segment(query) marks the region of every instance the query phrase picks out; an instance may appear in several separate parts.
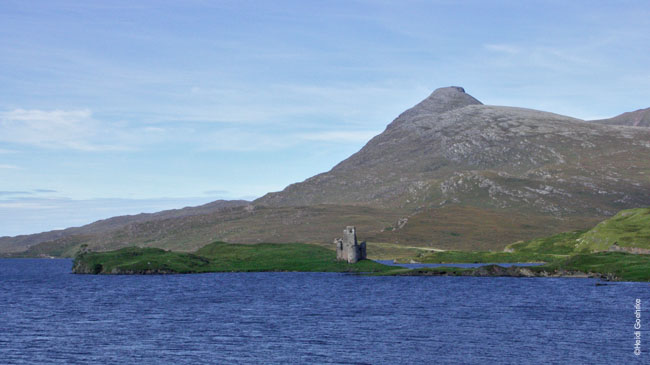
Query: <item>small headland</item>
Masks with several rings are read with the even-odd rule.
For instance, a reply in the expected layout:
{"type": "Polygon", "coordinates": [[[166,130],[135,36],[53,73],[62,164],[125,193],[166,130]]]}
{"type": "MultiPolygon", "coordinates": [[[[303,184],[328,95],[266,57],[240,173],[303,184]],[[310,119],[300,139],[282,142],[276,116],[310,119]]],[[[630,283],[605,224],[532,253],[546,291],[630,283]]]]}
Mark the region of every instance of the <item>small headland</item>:
{"type": "Polygon", "coordinates": [[[219,272],[254,272],[277,271],[318,272],[368,272],[372,273],[388,271],[393,268],[368,260],[362,260],[353,264],[336,260],[336,253],[324,247],[310,244],[296,243],[279,244],[275,243],[246,244],[232,244],[221,242],[213,242],[192,253],[168,251],[156,248],[129,247],[105,252],[80,251],[75,257],[72,270],[75,274],[173,274],[219,272]]]}

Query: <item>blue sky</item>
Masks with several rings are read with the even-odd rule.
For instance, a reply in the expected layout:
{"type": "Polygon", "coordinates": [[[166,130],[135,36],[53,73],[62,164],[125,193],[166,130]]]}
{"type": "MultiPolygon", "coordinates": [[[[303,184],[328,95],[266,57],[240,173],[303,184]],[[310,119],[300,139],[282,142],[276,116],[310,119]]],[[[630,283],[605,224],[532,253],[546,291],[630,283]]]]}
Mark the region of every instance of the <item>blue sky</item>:
{"type": "Polygon", "coordinates": [[[0,7],[0,236],[22,234],[88,223],[101,218],[205,203],[217,199],[251,199],[327,170],[356,151],[400,113],[439,87],[457,85],[484,103],[535,108],[586,119],[602,118],[650,106],[650,3],[643,1],[104,1],[3,1],[0,7]]]}

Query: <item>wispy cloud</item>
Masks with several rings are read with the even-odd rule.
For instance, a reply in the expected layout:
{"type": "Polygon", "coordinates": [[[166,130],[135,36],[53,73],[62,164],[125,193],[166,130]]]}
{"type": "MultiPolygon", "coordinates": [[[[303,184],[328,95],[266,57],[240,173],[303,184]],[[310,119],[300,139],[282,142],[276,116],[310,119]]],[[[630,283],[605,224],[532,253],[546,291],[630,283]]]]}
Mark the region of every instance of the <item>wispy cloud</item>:
{"type": "Polygon", "coordinates": [[[58,190],[46,189],[34,189],[33,191],[37,193],[56,193],[57,191],[58,190]]]}
{"type": "Polygon", "coordinates": [[[29,195],[33,193],[29,191],[0,191],[0,196],[6,196],[25,195],[29,195]]]}
{"type": "Polygon", "coordinates": [[[8,190],[0,191],[0,197],[8,197],[4,199],[14,199],[18,196],[23,196],[27,195],[31,196],[35,195],[46,194],[56,193],[56,190],[46,189],[35,189],[31,190],[8,190]]]}
{"type": "Polygon", "coordinates": [[[0,112],[0,141],[4,142],[46,148],[91,151],[126,150],[133,148],[127,142],[129,141],[128,134],[119,124],[110,124],[94,119],[90,110],[35,110],[15,109],[11,111],[0,112]]]}
{"type": "Polygon", "coordinates": [[[0,164],[0,169],[20,169],[20,167],[14,165],[8,164],[0,164]]]}
{"type": "Polygon", "coordinates": [[[0,201],[0,209],[26,209],[30,210],[39,209],[37,210],[44,209],[52,209],[58,207],[53,204],[48,204],[41,201],[0,201]]]}

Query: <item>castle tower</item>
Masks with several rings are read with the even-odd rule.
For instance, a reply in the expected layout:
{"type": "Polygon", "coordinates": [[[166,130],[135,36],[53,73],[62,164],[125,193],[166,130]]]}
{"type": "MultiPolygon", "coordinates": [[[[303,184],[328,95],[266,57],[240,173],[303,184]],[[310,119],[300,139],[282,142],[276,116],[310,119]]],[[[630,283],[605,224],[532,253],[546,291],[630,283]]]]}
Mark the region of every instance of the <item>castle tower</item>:
{"type": "Polygon", "coordinates": [[[347,226],[343,232],[343,239],[336,239],[334,242],[336,246],[337,260],[343,260],[349,263],[355,263],[366,258],[366,242],[358,243],[356,235],[356,228],[353,226],[347,226]]]}

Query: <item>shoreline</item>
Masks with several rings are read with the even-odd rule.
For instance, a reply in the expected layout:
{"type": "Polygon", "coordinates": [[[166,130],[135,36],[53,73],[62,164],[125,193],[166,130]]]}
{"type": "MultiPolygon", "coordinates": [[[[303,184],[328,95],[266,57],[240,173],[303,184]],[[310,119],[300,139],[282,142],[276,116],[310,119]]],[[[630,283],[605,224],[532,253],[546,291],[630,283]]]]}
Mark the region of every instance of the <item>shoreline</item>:
{"type": "Polygon", "coordinates": [[[530,278],[534,277],[545,278],[592,278],[601,279],[607,281],[626,281],[610,273],[585,272],[577,270],[550,269],[545,267],[526,266],[528,267],[516,266],[503,267],[497,264],[492,264],[473,268],[444,267],[409,269],[396,272],[391,272],[383,274],[389,276],[462,276],[485,277],[513,277],[530,278]]]}

